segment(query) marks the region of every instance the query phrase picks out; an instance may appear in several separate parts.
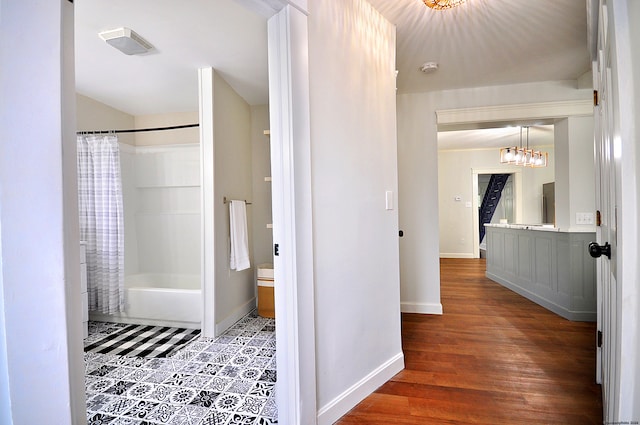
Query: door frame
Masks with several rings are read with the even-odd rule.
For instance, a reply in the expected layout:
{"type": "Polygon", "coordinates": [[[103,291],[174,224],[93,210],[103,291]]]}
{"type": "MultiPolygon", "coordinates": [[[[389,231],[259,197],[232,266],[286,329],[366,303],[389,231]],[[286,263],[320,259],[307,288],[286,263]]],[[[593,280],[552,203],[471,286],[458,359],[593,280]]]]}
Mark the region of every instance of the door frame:
{"type": "Polygon", "coordinates": [[[514,177],[514,219],[516,223],[522,222],[523,201],[522,200],[522,169],[504,168],[472,168],[472,207],[473,237],[473,258],[480,258],[479,247],[480,243],[479,238],[479,217],[477,212],[480,206],[478,204],[479,189],[478,184],[478,176],[482,174],[509,174],[514,177]]]}
{"type": "MultiPolygon", "coordinates": [[[[273,240],[279,247],[280,255],[274,257],[276,330],[277,373],[276,398],[280,423],[295,423],[315,424],[317,420],[313,283],[313,257],[311,209],[310,142],[308,48],[306,0],[235,0],[268,19],[269,103],[272,192],[273,240]]],[[[203,330],[212,337],[215,331],[213,308],[215,298],[213,270],[214,266],[213,257],[209,253],[213,252],[213,200],[212,196],[213,168],[201,161],[203,184],[203,230],[202,252],[203,276],[203,300],[211,308],[203,310],[203,330]]],[[[209,142],[201,145],[202,158],[212,158],[212,147],[209,142]]],[[[200,130],[208,132],[202,140],[212,140],[212,127],[208,125],[200,130]]],[[[203,101],[200,108],[209,107],[211,102],[203,101]]],[[[211,78],[198,78],[201,85],[211,78]]],[[[209,86],[203,92],[212,93],[209,86]]],[[[210,68],[199,72],[213,72],[210,68]]]]}
{"type": "MultiPolygon", "coordinates": [[[[612,144],[611,154],[614,168],[609,185],[614,185],[616,199],[611,199],[613,215],[610,219],[614,230],[610,235],[614,240],[605,241],[606,234],[599,232],[598,243],[610,242],[612,246],[612,260],[598,260],[614,269],[615,286],[611,304],[615,311],[613,323],[607,323],[608,317],[602,317],[602,331],[612,335],[603,335],[602,362],[604,422],[640,421],[640,360],[638,356],[640,349],[640,328],[637,324],[640,316],[640,289],[637,284],[640,272],[636,259],[640,250],[640,229],[638,215],[640,211],[639,183],[636,177],[640,160],[640,152],[637,147],[640,136],[640,130],[636,123],[640,121],[640,105],[637,99],[640,92],[640,58],[638,33],[630,23],[640,20],[640,8],[635,0],[591,0],[587,2],[589,20],[590,47],[594,66],[594,88],[599,91],[602,80],[596,73],[610,74],[611,89],[607,95],[614,119],[609,123],[598,123],[602,136],[609,137],[612,144]],[[608,360],[603,358],[610,349],[613,363],[613,386],[606,382],[608,360]]],[[[601,274],[597,274],[599,305],[607,301],[605,291],[611,289],[605,287],[601,274]]],[[[609,193],[605,185],[602,202],[607,200],[609,193]]],[[[607,170],[598,170],[597,176],[602,177],[607,170]]],[[[605,314],[607,306],[602,306],[605,314]]]]}

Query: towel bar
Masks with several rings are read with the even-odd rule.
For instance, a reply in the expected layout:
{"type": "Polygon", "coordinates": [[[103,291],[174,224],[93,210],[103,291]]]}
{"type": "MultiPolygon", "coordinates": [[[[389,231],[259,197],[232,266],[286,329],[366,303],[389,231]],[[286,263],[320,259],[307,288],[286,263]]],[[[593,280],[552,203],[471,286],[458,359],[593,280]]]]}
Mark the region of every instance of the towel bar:
{"type": "MultiPolygon", "coordinates": [[[[226,196],[224,197],[223,198],[223,203],[226,204],[232,200],[228,200],[226,196]]],[[[252,203],[245,200],[244,201],[246,205],[252,205],[252,203]]]]}

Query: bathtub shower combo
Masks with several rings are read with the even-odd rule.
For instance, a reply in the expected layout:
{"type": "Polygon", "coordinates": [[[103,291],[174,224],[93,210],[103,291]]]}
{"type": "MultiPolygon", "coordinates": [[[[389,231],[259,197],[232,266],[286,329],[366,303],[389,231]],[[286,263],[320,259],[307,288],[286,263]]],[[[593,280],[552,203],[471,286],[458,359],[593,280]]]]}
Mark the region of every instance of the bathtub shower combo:
{"type": "Polygon", "coordinates": [[[89,313],[92,320],[147,325],[199,329],[201,325],[201,300],[200,275],[159,274],[149,273],[139,273],[125,276],[125,308],[124,312],[108,315],[93,312],[89,313]]]}
{"type": "Polygon", "coordinates": [[[120,151],[124,212],[125,243],[124,258],[125,269],[124,288],[125,307],[123,312],[108,315],[92,312],[88,315],[92,320],[197,329],[201,327],[202,313],[202,295],[200,279],[200,209],[199,150],[198,145],[187,144],[179,145],[133,147],[125,144],[120,144],[120,151]]]}

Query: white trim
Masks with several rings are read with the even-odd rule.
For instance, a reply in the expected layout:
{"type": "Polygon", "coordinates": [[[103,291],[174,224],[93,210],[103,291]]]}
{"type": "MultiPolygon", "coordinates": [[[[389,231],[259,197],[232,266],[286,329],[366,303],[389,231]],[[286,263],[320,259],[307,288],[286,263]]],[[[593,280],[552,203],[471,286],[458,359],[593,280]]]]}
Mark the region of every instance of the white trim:
{"type": "Polygon", "coordinates": [[[239,320],[252,311],[256,306],[256,298],[254,297],[247,302],[243,305],[237,308],[229,315],[224,319],[215,325],[215,331],[216,335],[220,335],[228,329],[239,320]]]}
{"type": "Polygon", "coordinates": [[[399,372],[404,369],[404,354],[400,352],[359,381],[319,410],[317,420],[318,425],[328,425],[332,424],[356,405],[399,372]]]}
{"type": "Polygon", "coordinates": [[[514,120],[527,119],[536,120],[534,119],[556,118],[574,116],[593,116],[593,99],[580,100],[508,105],[441,110],[436,111],[438,125],[514,120]]]}
{"type": "Polygon", "coordinates": [[[473,253],[440,253],[440,258],[448,258],[467,259],[471,259],[476,258],[473,253]]]}
{"type": "Polygon", "coordinates": [[[214,133],[213,110],[213,88],[214,72],[213,68],[202,68],[198,70],[199,90],[200,151],[201,197],[201,282],[203,307],[202,312],[202,335],[206,337],[215,337],[215,255],[214,186],[214,133]]]}
{"type": "Polygon", "coordinates": [[[405,302],[401,302],[401,312],[404,313],[430,314],[437,315],[443,315],[443,308],[441,303],[421,303],[405,302]]]}
{"type": "Polygon", "coordinates": [[[315,330],[312,215],[311,194],[311,157],[309,103],[308,38],[307,16],[296,9],[288,6],[268,20],[269,100],[271,150],[273,233],[273,242],[280,245],[280,255],[274,257],[274,278],[280,284],[275,286],[276,340],[278,379],[276,385],[276,399],[280,423],[314,425],[317,417],[316,400],[315,330]]]}

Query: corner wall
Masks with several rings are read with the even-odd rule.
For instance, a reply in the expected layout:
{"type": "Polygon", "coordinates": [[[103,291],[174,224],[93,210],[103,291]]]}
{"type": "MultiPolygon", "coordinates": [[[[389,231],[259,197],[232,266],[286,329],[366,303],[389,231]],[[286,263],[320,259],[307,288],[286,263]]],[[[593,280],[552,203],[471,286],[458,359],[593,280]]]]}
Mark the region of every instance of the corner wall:
{"type": "MultiPolygon", "coordinates": [[[[215,259],[215,312],[216,334],[226,329],[255,306],[254,258],[251,258],[251,268],[240,272],[230,270],[229,255],[229,204],[223,204],[223,198],[252,201],[251,108],[229,85],[218,73],[214,71],[213,88],[214,169],[214,229],[215,259]]],[[[252,205],[247,205],[247,220],[250,248],[252,243],[252,205]]]]}
{"type": "Polygon", "coordinates": [[[0,92],[2,96],[0,119],[0,284],[1,297],[0,362],[0,420],[4,424],[69,423],[78,424],[86,423],[82,345],[77,201],[74,195],[76,166],[75,162],[73,62],[73,4],[65,0],[44,2],[27,0],[19,2],[2,0],[0,22],[0,92]],[[20,54],[15,53],[14,46],[20,46],[20,54]]]}
{"type": "Polygon", "coordinates": [[[253,229],[253,252],[254,266],[264,263],[273,263],[272,249],[273,245],[273,229],[267,228],[267,224],[272,224],[272,193],[270,181],[265,181],[266,177],[271,177],[270,137],[264,134],[264,130],[269,130],[269,111],[267,105],[251,106],[251,114],[252,126],[251,130],[252,146],[252,179],[253,203],[252,207],[253,229]]]}
{"type": "Polygon", "coordinates": [[[399,265],[397,189],[397,154],[395,108],[395,28],[364,0],[310,2],[309,29],[309,55],[314,264],[315,276],[315,306],[318,424],[331,424],[404,366],[400,335],[399,265]],[[385,191],[392,192],[393,208],[385,210],[385,191]]]}
{"type": "Polygon", "coordinates": [[[555,127],[555,135],[557,152],[555,165],[556,175],[556,227],[567,230],[578,231],[595,231],[595,171],[593,142],[594,138],[594,122],[593,117],[570,117],[557,123],[555,127]],[[590,213],[594,218],[594,223],[586,225],[577,223],[576,213],[590,213]]]}

